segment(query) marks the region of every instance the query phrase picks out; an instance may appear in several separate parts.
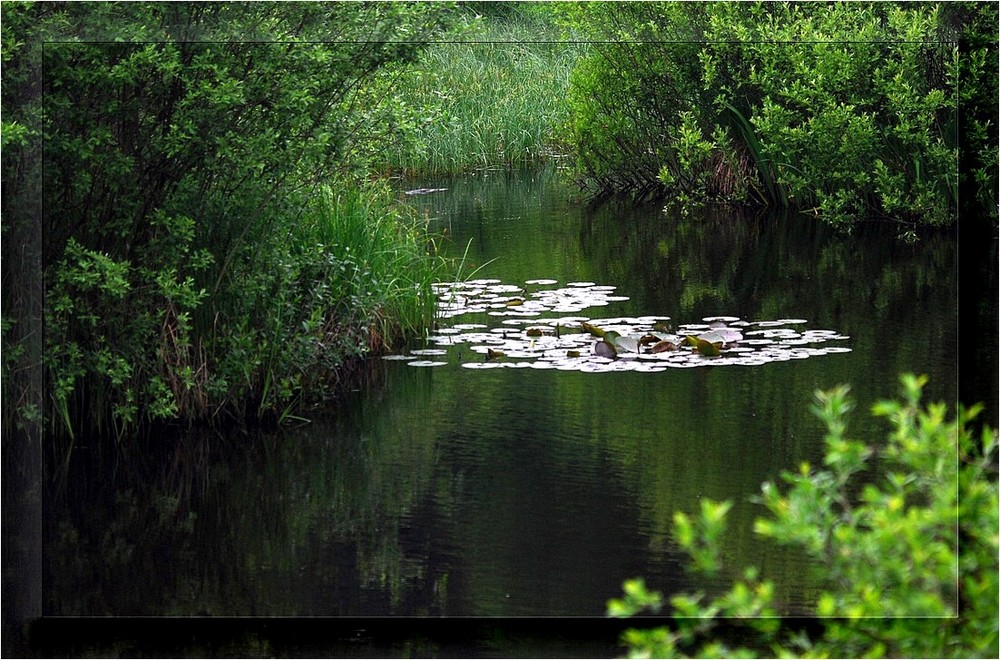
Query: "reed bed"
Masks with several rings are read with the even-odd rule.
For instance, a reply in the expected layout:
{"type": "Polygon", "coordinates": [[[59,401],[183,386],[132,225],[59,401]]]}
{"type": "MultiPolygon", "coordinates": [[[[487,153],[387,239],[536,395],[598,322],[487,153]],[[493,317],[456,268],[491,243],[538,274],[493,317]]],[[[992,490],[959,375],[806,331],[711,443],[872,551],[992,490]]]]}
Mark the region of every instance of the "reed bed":
{"type": "Polygon", "coordinates": [[[434,301],[431,285],[443,274],[444,262],[435,256],[435,246],[428,236],[425,225],[407,208],[394,204],[389,187],[376,183],[368,183],[364,187],[332,186],[321,188],[310,206],[304,222],[314,238],[339,260],[345,299],[350,301],[368,317],[371,331],[379,336],[372,348],[378,349],[391,344],[403,336],[420,332],[433,321],[434,301]]]}
{"type": "Polygon", "coordinates": [[[385,152],[376,167],[393,173],[437,175],[476,170],[515,167],[537,163],[560,151],[556,143],[557,130],[566,120],[565,104],[569,75],[579,53],[579,45],[559,41],[557,29],[542,18],[520,16],[488,21],[458,42],[436,44],[427,50],[421,60],[397,78],[396,97],[411,114],[410,132],[385,152]]]}

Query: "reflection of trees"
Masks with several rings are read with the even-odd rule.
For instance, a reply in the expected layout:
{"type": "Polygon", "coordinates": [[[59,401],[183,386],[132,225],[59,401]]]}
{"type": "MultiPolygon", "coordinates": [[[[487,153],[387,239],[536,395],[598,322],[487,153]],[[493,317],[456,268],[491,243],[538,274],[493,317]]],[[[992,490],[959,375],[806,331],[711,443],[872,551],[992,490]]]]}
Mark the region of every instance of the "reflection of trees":
{"type": "Polygon", "coordinates": [[[573,273],[578,277],[586,277],[587,260],[582,253],[577,231],[581,215],[580,207],[567,200],[570,189],[555,170],[543,170],[533,173],[489,173],[480,177],[433,182],[427,185],[450,188],[447,193],[413,197],[407,200],[422,214],[434,219],[430,226],[432,231],[448,231],[450,239],[447,244],[453,256],[460,258],[468,244],[469,250],[465,273],[498,257],[477,276],[501,278],[512,283],[541,277],[563,279],[573,273]]]}
{"type": "MultiPolygon", "coordinates": [[[[161,438],[161,446],[144,446],[144,455],[120,453],[86,462],[74,457],[69,475],[49,499],[46,539],[46,604],[50,615],[283,615],[388,614],[404,603],[414,588],[432,592],[442,577],[430,574],[418,543],[401,538],[408,516],[427,493],[433,466],[434,438],[431,428],[414,425],[424,388],[417,387],[406,395],[393,397],[392,409],[379,411],[377,424],[364,433],[348,419],[277,434],[231,435],[227,438],[194,432],[179,438],[161,438]]],[[[429,614],[442,605],[428,598],[422,612],[429,614]]],[[[361,415],[378,400],[360,404],[361,415]]]]}
{"type": "MultiPolygon", "coordinates": [[[[954,237],[944,234],[930,235],[914,246],[899,242],[891,228],[876,224],[860,227],[848,237],[814,221],[796,216],[742,215],[728,208],[668,214],[653,206],[636,209],[605,205],[594,210],[581,235],[582,251],[607,269],[620,291],[638,300],[643,313],[670,314],[678,323],[694,322],[711,315],[734,315],[748,320],[807,319],[813,327],[828,327],[850,335],[856,345],[881,346],[874,356],[888,373],[935,370],[954,361],[956,323],[956,261],[954,237]]],[[[954,377],[949,374],[937,379],[934,394],[949,391],[954,377]]]]}
{"type": "MultiPolygon", "coordinates": [[[[664,213],[660,205],[639,206],[609,202],[572,217],[551,215],[548,226],[535,220],[502,222],[456,208],[451,211],[455,239],[461,248],[472,234],[459,220],[471,216],[481,260],[502,256],[488,274],[515,283],[536,276],[560,279],[570,276],[616,285],[620,293],[630,296],[629,313],[670,315],[677,323],[696,322],[705,316],[734,315],[748,320],[807,319],[811,328],[836,330],[851,336],[852,353],[757,368],[670,373],[670,379],[616,378],[610,389],[580,375],[541,375],[550,385],[533,392],[530,407],[517,403],[524,372],[484,375],[452,392],[464,402],[456,415],[478,415],[494,421],[498,410],[530,411],[529,427],[550,436],[538,460],[557,472],[575,452],[603,452],[618,483],[635,497],[649,540],[650,559],[671,566],[676,560],[668,535],[674,510],[696,511],[699,496],[735,499],[729,545],[734,570],[752,557],[778,580],[781,599],[800,598],[795,553],[767,546],[751,532],[757,510],[744,499],[759,491],[759,484],[804,460],[820,459],[823,431],[808,412],[813,390],[851,382],[860,410],[895,391],[895,375],[904,370],[930,373],[935,396],[949,397],[955,382],[953,362],[955,267],[954,244],[948,236],[928,236],[915,246],[904,245],[878,225],[858,226],[852,236],[841,235],[810,218],[747,214],[728,208],[693,210],[687,215],[664,213]],[[576,222],[575,238],[557,233],[570,222],[576,222]],[[564,266],[563,254],[583,264],[564,266]],[[568,423],[575,434],[566,439],[568,423]]],[[[528,213],[536,198],[520,197],[526,189],[484,185],[473,193],[479,201],[514,217],[528,213]]],[[[496,519],[514,519],[518,498],[492,497],[487,515],[469,520],[468,539],[495,529],[496,519]]],[[[486,427],[483,452],[496,461],[514,452],[486,427]]],[[[853,430],[876,442],[882,431],[859,416],[853,430]]],[[[514,469],[510,489],[534,487],[514,469]]],[[[496,585],[509,578],[497,573],[479,578],[496,585]]],[[[509,532],[511,540],[520,532],[512,521],[509,532]]]]}
{"type": "Polygon", "coordinates": [[[955,279],[954,243],[949,236],[931,235],[915,246],[902,244],[884,227],[877,225],[864,226],[848,237],[812,220],[795,216],[751,215],[726,207],[705,209],[684,214],[652,205],[637,207],[608,203],[594,209],[583,226],[580,238],[583,252],[605,266],[620,289],[664,306],[659,312],[670,314],[680,321],[696,321],[703,315],[726,314],[765,319],[800,317],[824,324],[834,320],[834,306],[840,304],[839,312],[861,307],[869,320],[872,305],[883,318],[913,309],[911,296],[953,296],[955,279]],[[902,291],[903,282],[912,288],[902,291]]]}
{"type": "MultiPolygon", "coordinates": [[[[823,433],[807,412],[813,390],[850,382],[861,409],[896,392],[891,376],[906,371],[929,373],[934,396],[950,400],[956,383],[956,266],[954,241],[947,235],[930,235],[914,246],[902,244],[878,225],[859,227],[854,235],[845,236],[815,222],[795,217],[741,216],[727,209],[666,215],[657,207],[630,209],[610,204],[595,209],[581,233],[582,250],[611,274],[609,280],[637,301],[640,313],[668,314],[678,323],[696,322],[706,316],[733,315],[748,320],[807,319],[810,327],[832,329],[851,336],[852,353],[736,371],[715,370],[675,383],[659,402],[641,414],[636,437],[655,429],[663,450],[648,450],[633,460],[648,487],[639,494],[655,530],[653,543],[665,543],[674,510],[694,511],[696,504],[689,474],[698,474],[702,490],[710,497],[742,499],[759,491],[759,483],[793,467],[796,460],[815,460],[823,433]],[[793,457],[790,464],[768,461],[768,457],[793,457]],[[727,425],[726,418],[741,418],[742,426],[727,425]]],[[[739,501],[733,511],[729,547],[737,564],[753,556],[774,576],[786,575],[797,559],[788,552],[769,548],[752,534],[753,507],[739,501]]],[[[883,433],[869,422],[857,419],[856,435],[876,442],[883,433]]],[[[637,450],[626,438],[623,453],[637,450]]],[[[618,391],[616,402],[630,396],[618,391]]]]}

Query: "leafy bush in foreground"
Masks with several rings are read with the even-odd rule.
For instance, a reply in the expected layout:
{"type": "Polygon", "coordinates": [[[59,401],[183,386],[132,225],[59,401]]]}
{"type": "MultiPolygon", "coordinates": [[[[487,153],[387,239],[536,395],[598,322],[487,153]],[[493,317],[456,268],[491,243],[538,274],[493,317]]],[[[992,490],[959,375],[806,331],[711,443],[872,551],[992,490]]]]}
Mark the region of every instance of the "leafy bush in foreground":
{"type": "MultiPolygon", "coordinates": [[[[760,500],[771,514],[756,521],[756,532],[777,542],[802,547],[813,560],[822,589],[814,608],[818,633],[810,634],[805,627],[776,617],[771,585],[752,568],[724,594],[708,600],[703,594],[673,596],[669,601],[675,619],[670,627],[627,630],[623,637],[632,657],[997,657],[998,651],[998,536],[997,433],[985,428],[978,442],[968,426],[980,409],[959,410],[955,419],[947,419],[945,404],[919,404],[926,378],[904,375],[901,401],[883,401],[873,406],[873,414],[887,418],[893,427],[887,443],[877,449],[846,436],[846,416],[852,406],[845,386],[817,393],[814,411],[828,428],[823,469],[803,464],[798,471],[783,474],[787,490],[765,482],[760,500]],[[856,483],[874,455],[879,458],[877,482],[856,483]],[[741,646],[731,645],[732,633],[739,635],[741,646]]],[[[719,542],[730,503],[705,502],[698,518],[675,514],[675,537],[703,572],[718,570],[719,542]]],[[[646,609],[660,611],[663,597],[647,590],[641,579],[625,582],[625,597],[608,601],[609,616],[629,616],[646,609]]]]}

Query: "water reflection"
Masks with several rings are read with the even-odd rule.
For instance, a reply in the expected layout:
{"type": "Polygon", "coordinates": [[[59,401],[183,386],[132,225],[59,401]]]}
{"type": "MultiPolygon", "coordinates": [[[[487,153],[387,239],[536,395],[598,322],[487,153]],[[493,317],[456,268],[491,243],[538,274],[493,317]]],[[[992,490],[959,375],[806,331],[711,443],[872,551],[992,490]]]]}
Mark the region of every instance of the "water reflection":
{"type": "MultiPolygon", "coordinates": [[[[735,500],[725,548],[730,577],[748,562],[763,563],[787,612],[800,611],[812,593],[799,555],[767,546],[752,535],[752,518],[761,511],[746,499],[783,470],[821,457],[822,429],[807,411],[814,390],[849,381],[859,405],[851,435],[876,440],[887,431],[864,413],[874,400],[894,394],[899,371],[928,373],[930,397],[953,401],[956,384],[955,243],[949,235],[932,236],[916,247],[901,245],[874,226],[846,239],[810,221],[770,216],[746,217],[727,211],[664,212],[661,206],[583,208],[551,173],[409,184],[449,190],[415,197],[459,257],[468,246],[467,269],[482,267],[475,277],[551,290],[573,282],[615,287],[614,315],[626,318],[665,316],[680,324],[716,317],[752,320],[797,320],[850,337],[850,351],[747,367],[672,369],[656,374],[520,369],[412,368],[402,361],[372,361],[369,382],[305,426],[272,433],[183,432],[148,440],[74,448],[61,477],[66,451],[52,451],[45,523],[45,613],[51,615],[447,615],[600,615],[625,578],[643,575],[656,590],[713,589],[689,577],[668,533],[674,510],[695,511],[702,497],[735,500]]],[[[406,348],[428,362],[441,361],[437,343],[424,341],[406,348]]]]}

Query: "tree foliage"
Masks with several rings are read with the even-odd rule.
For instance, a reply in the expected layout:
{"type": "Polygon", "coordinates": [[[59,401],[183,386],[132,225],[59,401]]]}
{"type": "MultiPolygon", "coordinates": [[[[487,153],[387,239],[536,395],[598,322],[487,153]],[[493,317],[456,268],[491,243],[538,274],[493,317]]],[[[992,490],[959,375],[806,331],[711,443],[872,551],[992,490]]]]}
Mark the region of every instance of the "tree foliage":
{"type": "MultiPolygon", "coordinates": [[[[364,155],[385,135],[378,99],[366,95],[365,82],[388,63],[412,61],[427,41],[446,27],[454,8],[449,4],[371,3],[5,3],[3,15],[4,215],[5,275],[9,244],[36,247],[45,287],[45,358],[53,412],[71,429],[73,411],[93,410],[98,420],[107,413],[118,430],[147,419],[208,418],[231,404],[256,399],[260,411],[280,412],[307,373],[392,339],[372,334],[373,322],[391,315],[374,297],[365,308],[353,296],[379,278],[368,255],[350,254],[348,241],[362,240],[364,231],[387,239],[380,251],[418,257],[423,248],[400,220],[386,193],[363,183],[364,155]],[[395,218],[391,224],[344,236],[329,233],[332,211],[363,214],[375,227],[382,218],[395,218]],[[328,189],[334,197],[354,199],[347,207],[327,204],[328,189]],[[312,345],[302,353],[289,347],[312,345]]],[[[5,298],[8,316],[24,319],[32,314],[5,298]]],[[[27,334],[8,326],[4,344],[15,344],[27,334]]],[[[429,296],[429,288],[415,287],[405,295],[429,296]]]]}
{"type": "MultiPolygon", "coordinates": [[[[971,425],[980,408],[961,409],[949,420],[945,404],[921,404],[920,397],[927,378],[903,375],[901,399],[876,403],[871,413],[888,420],[892,429],[885,444],[869,445],[847,436],[847,416],[853,406],[846,385],[816,394],[815,414],[826,424],[824,467],[802,464],[797,471],[782,474],[786,489],[765,482],[759,499],[770,515],[756,519],[755,532],[778,543],[800,546],[812,560],[821,589],[814,605],[815,630],[778,618],[771,584],[752,568],[724,594],[710,599],[702,594],[672,596],[669,602],[675,616],[672,627],[626,631],[624,640],[635,657],[994,657],[998,648],[998,542],[997,433],[986,427],[977,439],[971,425]]],[[[706,502],[698,518],[676,514],[676,541],[692,555],[698,570],[717,571],[726,503],[706,502]]],[[[659,611],[663,599],[640,580],[626,582],[624,598],[609,601],[608,614],[627,617],[648,608],[659,611]]]]}
{"type": "MultiPolygon", "coordinates": [[[[567,22],[597,41],[575,69],[571,84],[569,138],[577,148],[580,175],[596,192],[671,193],[682,198],[785,204],[812,211],[841,226],[872,216],[904,223],[950,224],[956,217],[959,183],[957,163],[960,102],[980,108],[996,96],[995,10],[981,5],[921,3],[713,3],[595,3],[566,10],[567,22]],[[985,40],[989,15],[993,15],[992,45],[985,40]]],[[[987,113],[972,120],[975,134],[967,149],[983,164],[972,173],[985,202],[996,187],[995,156],[996,124],[987,113]]]]}

